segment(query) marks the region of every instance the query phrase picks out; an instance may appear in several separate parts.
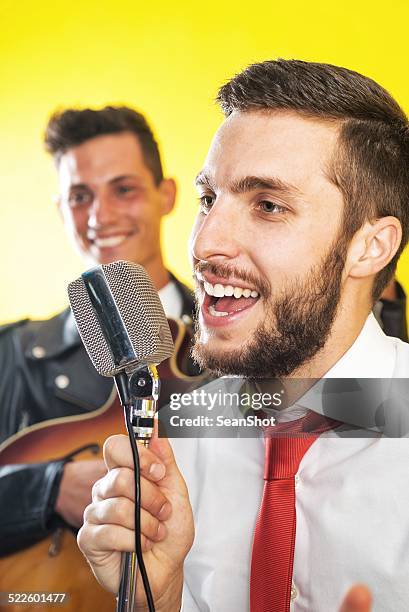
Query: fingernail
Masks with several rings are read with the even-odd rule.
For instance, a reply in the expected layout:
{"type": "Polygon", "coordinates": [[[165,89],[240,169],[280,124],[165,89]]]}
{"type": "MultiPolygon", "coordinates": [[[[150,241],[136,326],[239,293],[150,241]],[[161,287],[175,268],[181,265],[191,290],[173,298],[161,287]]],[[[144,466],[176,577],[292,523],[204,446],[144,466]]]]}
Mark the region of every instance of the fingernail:
{"type": "Polygon", "coordinates": [[[156,463],[152,464],[150,468],[149,473],[155,480],[159,480],[163,478],[165,475],[165,470],[166,472],[164,465],[160,464],[154,464],[156,463]]]}

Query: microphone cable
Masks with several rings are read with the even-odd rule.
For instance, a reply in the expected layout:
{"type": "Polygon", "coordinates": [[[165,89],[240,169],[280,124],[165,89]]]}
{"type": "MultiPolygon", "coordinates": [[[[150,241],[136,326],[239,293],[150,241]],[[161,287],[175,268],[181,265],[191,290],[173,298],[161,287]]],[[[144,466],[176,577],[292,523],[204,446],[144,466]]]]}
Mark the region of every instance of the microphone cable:
{"type": "Polygon", "coordinates": [[[135,438],[133,433],[129,410],[124,407],[126,426],[130,441],[134,465],[135,497],[135,550],[139,569],[142,579],[147,601],[149,612],[155,612],[154,602],[143,558],[141,542],[141,493],[140,470],[139,455],[135,438]]]}

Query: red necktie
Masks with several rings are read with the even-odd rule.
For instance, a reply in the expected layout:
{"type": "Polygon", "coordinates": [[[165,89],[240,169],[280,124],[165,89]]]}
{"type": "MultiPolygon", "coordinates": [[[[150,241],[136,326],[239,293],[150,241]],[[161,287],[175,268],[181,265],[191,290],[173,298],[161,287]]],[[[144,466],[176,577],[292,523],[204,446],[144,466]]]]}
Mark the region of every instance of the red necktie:
{"type": "Polygon", "coordinates": [[[265,448],[264,491],[254,535],[251,566],[250,589],[250,612],[289,612],[296,528],[295,487],[294,477],[304,455],[321,433],[335,427],[338,423],[310,411],[304,418],[272,427],[266,433],[265,448]]]}

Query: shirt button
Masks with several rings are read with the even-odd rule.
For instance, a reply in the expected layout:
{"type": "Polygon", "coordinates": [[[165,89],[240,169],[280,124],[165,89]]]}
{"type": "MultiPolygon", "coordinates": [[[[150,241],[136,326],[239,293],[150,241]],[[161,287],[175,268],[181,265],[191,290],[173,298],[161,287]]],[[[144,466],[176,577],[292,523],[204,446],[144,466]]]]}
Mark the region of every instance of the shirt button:
{"type": "Polygon", "coordinates": [[[299,484],[300,480],[300,478],[298,474],[296,474],[294,478],[295,483],[295,487],[297,488],[299,484]]]}
{"type": "Polygon", "coordinates": [[[291,601],[294,601],[298,595],[298,593],[297,589],[294,584],[295,583],[292,583],[290,595],[291,601]]]}
{"type": "Polygon", "coordinates": [[[55,385],[60,389],[65,389],[70,384],[70,380],[67,376],[62,374],[63,375],[58,375],[55,379],[55,385]]]}
{"type": "Polygon", "coordinates": [[[39,359],[43,358],[46,354],[46,351],[44,347],[40,346],[34,346],[32,349],[32,354],[35,358],[39,359]]]}

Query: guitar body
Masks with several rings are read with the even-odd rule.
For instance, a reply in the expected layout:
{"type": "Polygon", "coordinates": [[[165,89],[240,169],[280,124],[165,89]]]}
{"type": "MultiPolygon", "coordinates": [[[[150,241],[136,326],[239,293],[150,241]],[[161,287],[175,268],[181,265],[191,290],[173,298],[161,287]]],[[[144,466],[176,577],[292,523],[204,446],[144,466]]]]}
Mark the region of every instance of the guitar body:
{"type": "MultiPolygon", "coordinates": [[[[115,610],[115,597],[99,586],[77,545],[75,533],[68,529],[60,529],[49,537],[23,550],[0,558],[0,591],[15,592],[33,592],[67,593],[69,598],[64,606],[49,604],[43,606],[49,609],[61,609],[65,612],[109,612],[115,610]]],[[[76,455],[75,460],[84,460],[102,457],[103,442],[110,436],[119,433],[126,434],[123,412],[114,387],[106,403],[97,410],[86,414],[41,422],[17,433],[0,446],[0,465],[46,462],[62,458],[87,445],[98,445],[99,451],[86,450],[76,455]]],[[[158,367],[161,380],[161,405],[166,403],[171,393],[186,391],[191,384],[199,385],[204,376],[187,376],[182,372],[183,361],[187,354],[191,336],[182,323],[175,320],[169,320],[175,346],[175,354],[158,367]]],[[[0,606],[1,610],[17,612],[37,612],[42,608],[41,604],[17,604],[0,606]]]]}
{"type": "MultiPolygon", "coordinates": [[[[24,550],[0,558],[0,591],[18,592],[37,591],[45,591],[53,593],[67,593],[70,597],[62,609],[68,611],[87,612],[95,610],[99,612],[115,611],[115,597],[104,590],[96,581],[85,559],[77,546],[75,534],[68,529],[63,529],[24,550]]],[[[106,438],[115,433],[126,433],[122,409],[114,389],[107,403],[98,411],[90,414],[47,421],[33,426],[13,437],[12,442],[5,447],[0,454],[0,465],[45,462],[63,457],[88,444],[98,444],[100,451],[96,454],[89,451],[78,454],[74,460],[84,460],[102,457],[102,447],[106,438]]],[[[39,604],[14,604],[10,608],[14,611],[39,611],[39,604]]],[[[61,605],[48,604],[47,607],[61,609],[61,605]]],[[[0,606],[1,609],[10,610],[9,606],[0,606]]]]}
{"type": "Polygon", "coordinates": [[[61,532],[61,551],[55,556],[50,556],[51,537],[41,541],[22,552],[12,554],[0,560],[0,591],[17,592],[28,592],[66,593],[69,597],[66,604],[62,605],[47,604],[47,606],[39,604],[19,603],[0,607],[3,611],[36,612],[42,610],[53,609],[74,612],[114,612],[116,608],[115,597],[106,591],[97,583],[87,562],[78,548],[75,535],[66,529],[61,532]]]}

